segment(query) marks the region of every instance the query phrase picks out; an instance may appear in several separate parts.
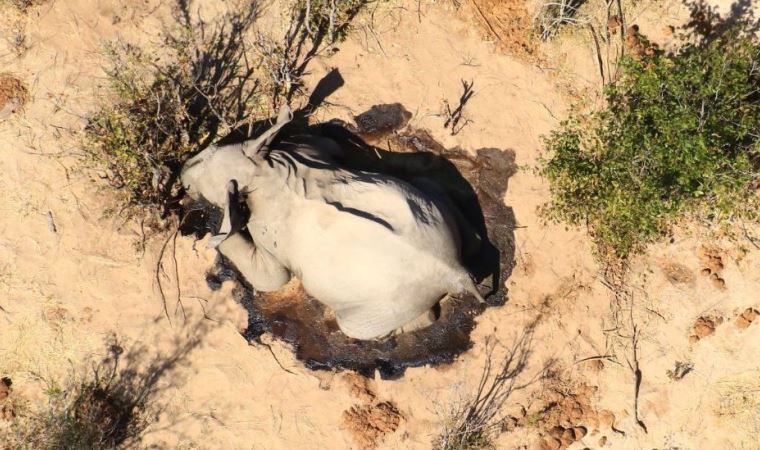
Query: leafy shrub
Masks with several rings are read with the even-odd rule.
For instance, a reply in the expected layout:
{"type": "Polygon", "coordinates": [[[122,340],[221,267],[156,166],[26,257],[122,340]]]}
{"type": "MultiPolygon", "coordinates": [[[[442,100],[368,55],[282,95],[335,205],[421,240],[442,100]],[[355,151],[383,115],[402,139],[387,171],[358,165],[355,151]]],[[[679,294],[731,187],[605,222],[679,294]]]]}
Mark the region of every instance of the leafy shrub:
{"type": "Polygon", "coordinates": [[[550,156],[542,161],[541,173],[550,181],[552,198],[543,210],[549,218],[587,226],[602,256],[623,259],[668,232],[671,226],[686,216],[715,223],[726,223],[738,219],[756,219],[759,211],[758,183],[760,179],[760,89],[760,45],[749,21],[729,25],[705,27],[709,31],[685,36],[688,42],[673,54],[656,50],[637,56],[624,57],[620,63],[622,76],[606,88],[606,109],[586,114],[575,112],[544,140],[550,156]]]}

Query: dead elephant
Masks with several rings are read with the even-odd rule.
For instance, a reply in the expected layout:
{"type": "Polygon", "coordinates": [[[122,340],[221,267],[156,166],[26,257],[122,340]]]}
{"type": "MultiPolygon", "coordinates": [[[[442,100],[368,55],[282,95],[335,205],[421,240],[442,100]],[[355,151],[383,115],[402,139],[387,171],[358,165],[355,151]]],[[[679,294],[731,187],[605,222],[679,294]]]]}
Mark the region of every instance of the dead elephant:
{"type": "Polygon", "coordinates": [[[283,141],[275,148],[268,148],[276,134],[292,117],[290,110],[284,107],[276,124],[260,137],[239,144],[208,148],[189,160],[182,169],[182,183],[193,198],[201,197],[226,210],[220,233],[210,241],[240,272],[256,290],[274,291],[288,282],[293,275],[299,278],[305,290],[334,311],[339,326],[346,335],[360,339],[379,338],[409,324],[429,324],[432,307],[447,294],[470,293],[482,301],[470,275],[461,263],[461,248],[456,213],[429,192],[392,176],[342,168],[336,161],[343,150],[328,138],[310,136],[298,143],[283,141]],[[243,214],[241,200],[251,215],[243,214]]]}

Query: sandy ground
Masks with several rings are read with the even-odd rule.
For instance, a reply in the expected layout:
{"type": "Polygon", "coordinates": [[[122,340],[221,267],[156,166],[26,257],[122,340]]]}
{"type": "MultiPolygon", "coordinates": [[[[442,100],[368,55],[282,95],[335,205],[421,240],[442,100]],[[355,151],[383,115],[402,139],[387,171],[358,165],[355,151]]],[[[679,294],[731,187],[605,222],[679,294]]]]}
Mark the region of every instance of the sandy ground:
{"type": "MultiPolygon", "coordinates": [[[[90,359],[99,358],[110,335],[118,335],[126,348],[143,347],[144,364],[179,352],[184,356],[160,382],[161,415],[144,440],[145,447],[262,449],[359,448],[376,439],[379,448],[426,449],[445,423],[450,407],[475,389],[487,357],[488,341],[496,347],[492,358],[498,362],[523,337],[530,336],[517,351],[527,362],[503,411],[514,417],[498,440],[497,448],[533,448],[546,440],[553,426],[563,423],[585,428],[571,448],[760,449],[755,438],[760,430],[760,321],[745,327],[738,318],[746,308],[760,308],[760,252],[748,241],[716,241],[697,228],[678,234],[672,243],[657,245],[635,263],[630,279],[633,297],[617,300],[603,283],[584,232],[541,223],[535,209],[547,199],[548,187],[530,170],[540,154],[541,136],[555,127],[574,101],[593,101],[601,85],[590,38],[581,32],[568,34],[537,57],[503,48],[470,4],[455,12],[450,3],[395,2],[364,18],[335,56],[315,61],[309,83],[335,66],[347,81],[317,119],[348,118],[376,104],[400,102],[413,114],[411,125],[428,130],[439,142],[473,151],[484,146],[513,150],[522,169],[510,179],[505,202],[514,209],[517,266],[508,281],[509,301],[504,307],[488,309],[478,320],[473,349],[448,366],[409,369],[399,381],[363,380],[349,373],[314,372],[304,368],[283,343],[252,347],[240,334],[246,324],[246,311],[232,300],[229,286],[212,293],[202,277],[214,260],[214,252],[188,238],[176,239],[176,258],[186,321],[174,310],[175,284],[167,280],[172,323],[164,315],[153,272],[165,235],[145,239],[140,223],[118,217],[115,194],[91,171],[83,170],[77,139],[88,115],[107,92],[99,49],[104,40],[122,37],[135,41],[151,41],[161,23],[162,7],[150,0],[55,0],[32,10],[27,17],[4,15],[0,65],[29,84],[30,98],[24,111],[0,123],[0,373],[13,379],[16,394],[41,403],[46,382],[64,379],[90,359]],[[461,80],[474,81],[475,95],[465,108],[466,127],[454,137],[443,126],[444,99],[455,104],[462,90],[461,80]],[[642,372],[637,414],[648,430],[636,424],[634,365],[642,372]],[[679,361],[694,368],[681,379],[671,372],[679,361]],[[723,284],[701,274],[705,267],[717,272],[723,284]],[[367,441],[356,437],[355,429],[366,431],[367,441]],[[19,30],[23,30],[21,55],[17,50],[19,30]],[[551,377],[537,379],[548,366],[551,377]]],[[[685,16],[679,2],[649,2],[631,7],[630,14],[646,33],[666,39],[661,30],[685,16]]]]}

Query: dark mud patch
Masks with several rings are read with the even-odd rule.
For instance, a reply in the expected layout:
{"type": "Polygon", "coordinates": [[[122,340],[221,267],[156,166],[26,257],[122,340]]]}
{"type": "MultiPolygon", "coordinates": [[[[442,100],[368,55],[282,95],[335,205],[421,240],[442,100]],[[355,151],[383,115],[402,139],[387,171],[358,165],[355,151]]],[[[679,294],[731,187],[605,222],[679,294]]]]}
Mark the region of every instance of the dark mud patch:
{"type": "MultiPolygon", "coordinates": [[[[474,156],[460,148],[447,149],[433,139],[426,131],[409,128],[397,129],[406,125],[410,114],[401,105],[379,105],[358,116],[359,127],[337,121],[308,127],[308,133],[332,138],[346,150],[347,155],[341,163],[350,168],[390,174],[408,181],[424,190],[432,190],[461,213],[461,226],[469,230],[463,238],[463,246],[467,248],[464,263],[476,278],[480,290],[490,306],[502,305],[506,300],[505,282],[514,267],[514,214],[503,202],[509,179],[516,171],[514,151],[491,148],[479,149],[474,156]],[[366,144],[365,139],[377,138],[379,132],[384,134],[385,149],[366,144]],[[475,233],[487,239],[472,239],[475,233]]],[[[276,293],[258,293],[251,289],[220,256],[218,264],[207,274],[207,282],[212,289],[218,289],[223,281],[232,279],[239,283],[232,293],[247,309],[250,318],[245,338],[255,341],[266,332],[292,345],[297,358],[311,369],[350,369],[369,377],[377,370],[384,379],[401,377],[407,367],[446,364],[471,347],[470,334],[475,324],[475,317],[485,309],[472,297],[450,298],[440,303],[438,320],[430,327],[380,340],[362,341],[347,337],[339,329],[331,311],[303,290],[296,279],[276,293]]],[[[204,224],[201,230],[215,230],[220,214],[195,207],[196,222],[204,224]]],[[[201,234],[197,228],[184,232],[201,234]]],[[[285,134],[290,141],[298,138],[285,134]]]]}

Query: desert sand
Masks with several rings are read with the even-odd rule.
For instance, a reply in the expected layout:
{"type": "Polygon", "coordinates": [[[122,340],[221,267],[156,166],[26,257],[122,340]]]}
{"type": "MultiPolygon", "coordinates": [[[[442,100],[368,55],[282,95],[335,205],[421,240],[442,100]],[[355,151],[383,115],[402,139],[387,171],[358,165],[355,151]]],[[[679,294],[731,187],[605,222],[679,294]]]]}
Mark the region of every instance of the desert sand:
{"type": "MultiPolygon", "coordinates": [[[[580,28],[546,44],[538,42],[523,47],[517,31],[535,6],[487,1],[438,2],[394,0],[361,17],[336,54],[314,60],[306,85],[313,86],[329,69],[338,68],[346,81],[314,120],[347,120],[377,104],[400,103],[413,114],[409,125],[426,130],[446,147],[510,149],[520,169],[509,181],[504,201],[515,213],[516,266],[506,282],[509,294],[505,306],[489,308],[478,317],[471,348],[450,365],[411,368],[397,380],[366,379],[347,371],[312,371],[296,360],[290,346],[264,335],[265,345],[248,343],[241,333],[247,327],[247,311],[234,301],[229,282],[216,292],[209,289],[203,276],[213,265],[215,252],[190,237],[178,237],[168,243],[177,258],[161,276],[169,297],[169,321],[165,315],[156,282],[156,263],[169,231],[145,235],[145,224],[118,213],[118,194],[82,161],[80,134],[98,103],[108,97],[101,43],[116,37],[134,42],[154,42],[162,21],[167,20],[166,5],[152,0],[52,0],[19,15],[0,2],[0,68],[26,82],[30,95],[23,109],[0,121],[0,375],[13,379],[13,394],[43,405],[50,382],[61,383],[103,355],[106,343],[115,335],[124,349],[139,349],[138,368],[174,356],[176,361],[157,383],[155,403],[162,408],[140,444],[145,448],[252,449],[427,449],[440,432],[453,405],[474,392],[489,354],[496,365],[512,350],[524,361],[503,411],[506,418],[496,448],[565,448],[664,449],[759,449],[756,437],[760,429],[760,321],[750,324],[745,309],[760,309],[760,251],[751,241],[721,240],[696,226],[679,231],[672,241],[656,245],[634,262],[629,278],[632,296],[617,298],[606,286],[585,231],[542,222],[536,209],[548,199],[548,185],[532,171],[542,151],[541,137],[554,129],[574,102],[597,102],[601,87],[593,42],[580,28]],[[456,136],[444,127],[444,100],[456,104],[464,80],[473,82],[475,94],[463,110],[467,123],[456,136]],[[636,405],[636,366],[642,374],[636,405]],[[174,304],[179,295],[187,317],[174,304]],[[566,428],[573,439],[559,440],[566,428]]],[[[669,45],[665,26],[681,24],[687,13],[679,1],[641,1],[626,7],[628,20],[661,45],[669,45]]]]}

